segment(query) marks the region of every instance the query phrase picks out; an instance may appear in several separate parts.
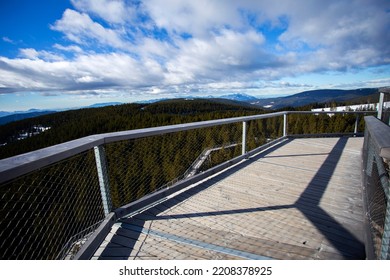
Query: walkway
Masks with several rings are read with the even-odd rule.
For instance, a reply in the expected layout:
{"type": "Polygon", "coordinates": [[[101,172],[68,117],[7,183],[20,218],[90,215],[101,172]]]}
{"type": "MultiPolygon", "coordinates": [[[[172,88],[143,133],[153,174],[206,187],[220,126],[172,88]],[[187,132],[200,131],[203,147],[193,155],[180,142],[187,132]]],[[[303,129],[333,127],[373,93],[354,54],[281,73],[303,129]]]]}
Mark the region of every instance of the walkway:
{"type": "Polygon", "coordinates": [[[101,259],[289,259],[364,259],[363,226],[363,214],[360,170],[362,138],[343,138],[312,138],[287,140],[282,144],[242,162],[214,176],[187,188],[180,193],[155,206],[136,215],[122,219],[115,224],[94,257],[101,259]]]}

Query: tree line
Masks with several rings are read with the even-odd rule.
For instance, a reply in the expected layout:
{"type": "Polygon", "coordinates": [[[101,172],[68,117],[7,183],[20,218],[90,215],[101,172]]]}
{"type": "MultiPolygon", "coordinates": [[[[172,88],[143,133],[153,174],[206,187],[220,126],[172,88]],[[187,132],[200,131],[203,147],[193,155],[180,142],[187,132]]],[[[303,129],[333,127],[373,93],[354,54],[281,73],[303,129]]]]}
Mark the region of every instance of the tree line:
{"type": "Polygon", "coordinates": [[[263,110],[244,106],[230,104],[226,104],[205,100],[174,100],[151,104],[129,104],[96,108],[73,110],[32,118],[14,122],[0,126],[0,143],[7,143],[7,145],[0,146],[0,158],[4,158],[42,148],[72,140],[86,136],[102,133],[168,125],[246,115],[263,113],[263,110]],[[22,131],[30,131],[34,125],[41,125],[47,127],[51,127],[51,129],[39,135],[21,140],[16,140],[17,135],[22,131]]]}

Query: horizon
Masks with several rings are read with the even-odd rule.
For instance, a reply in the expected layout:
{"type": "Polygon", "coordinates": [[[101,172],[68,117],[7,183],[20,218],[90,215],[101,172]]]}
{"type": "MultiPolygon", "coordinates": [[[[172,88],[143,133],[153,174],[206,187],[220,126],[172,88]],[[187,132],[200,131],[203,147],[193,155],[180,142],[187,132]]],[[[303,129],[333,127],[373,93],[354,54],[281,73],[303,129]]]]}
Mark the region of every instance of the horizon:
{"type": "MultiPolygon", "coordinates": [[[[102,107],[115,105],[136,104],[134,103],[143,104],[156,103],[161,101],[182,99],[186,100],[201,99],[223,99],[235,101],[240,101],[230,97],[238,95],[256,98],[258,100],[270,99],[286,97],[308,92],[315,91],[338,90],[343,91],[349,89],[316,89],[318,90],[313,90],[305,91],[286,95],[282,95],[259,97],[255,97],[255,96],[243,93],[233,93],[217,96],[207,95],[209,96],[179,96],[181,97],[174,96],[167,98],[153,99],[143,100],[128,102],[124,102],[112,101],[106,102],[90,103],[85,105],[70,107],[62,107],[40,108],[29,108],[21,110],[8,111],[0,110],[0,113],[6,113],[4,116],[7,116],[13,114],[22,114],[31,112],[44,111],[52,111],[57,112],[73,110],[92,108],[102,107]]],[[[369,89],[371,88],[356,88],[350,90],[356,90],[369,89]]],[[[248,106],[253,103],[248,102],[248,106]]],[[[0,118],[4,117],[0,115],[0,118]]],[[[244,103],[247,101],[242,101],[244,103]]],[[[262,108],[261,106],[258,108],[262,108]]]]}
{"type": "MultiPolygon", "coordinates": [[[[119,102],[117,101],[103,102],[88,104],[81,106],[74,107],[40,108],[29,108],[21,110],[9,111],[4,111],[0,110],[0,112],[5,113],[23,113],[31,111],[47,111],[51,110],[56,111],[62,111],[80,109],[91,107],[96,105],[111,104],[109,106],[114,103],[118,103],[114,105],[130,104],[137,103],[141,104],[143,103],[147,104],[148,103],[153,103],[166,100],[185,99],[215,99],[222,98],[225,96],[240,95],[244,95],[257,98],[255,96],[250,95],[242,93],[232,93],[228,94],[219,96],[183,96],[179,97],[175,96],[168,98],[155,99],[139,100],[131,102],[119,102]]],[[[284,97],[290,95],[283,95],[281,96],[272,96],[262,97],[258,98],[259,100],[263,99],[272,98],[284,97]]]]}
{"type": "Polygon", "coordinates": [[[131,103],[153,99],[218,96],[241,93],[259,98],[280,97],[311,90],[332,89],[378,88],[390,85],[390,50],[387,45],[390,38],[390,2],[385,0],[367,2],[363,0],[300,1],[197,1],[67,0],[51,1],[5,0],[0,5],[0,111],[23,111],[31,108],[44,109],[79,107],[112,102],[131,103]]]}

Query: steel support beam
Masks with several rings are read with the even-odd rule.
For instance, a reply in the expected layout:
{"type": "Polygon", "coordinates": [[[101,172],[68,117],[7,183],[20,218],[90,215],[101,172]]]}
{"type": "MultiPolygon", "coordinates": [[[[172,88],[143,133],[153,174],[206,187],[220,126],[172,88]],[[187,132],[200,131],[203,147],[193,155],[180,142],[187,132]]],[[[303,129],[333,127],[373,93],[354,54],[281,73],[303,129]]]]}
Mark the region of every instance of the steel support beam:
{"type": "Polygon", "coordinates": [[[288,132],[288,122],[287,115],[286,113],[282,116],[284,116],[283,123],[283,135],[284,137],[287,136],[288,132]]]}
{"type": "Polygon", "coordinates": [[[243,124],[242,135],[242,155],[246,154],[246,146],[247,130],[247,122],[244,121],[242,124],[243,124]]]}
{"type": "Polygon", "coordinates": [[[377,118],[381,120],[382,120],[383,111],[384,99],[384,93],[382,92],[380,92],[380,96],[379,100],[378,109],[377,118]]]}
{"type": "Polygon", "coordinates": [[[112,204],[110,194],[109,179],[107,166],[105,153],[104,148],[104,147],[100,145],[94,147],[95,157],[98,175],[101,195],[104,211],[105,216],[107,216],[110,212],[112,208],[112,204]]]}
{"type": "Polygon", "coordinates": [[[359,117],[358,113],[357,115],[356,113],[356,118],[354,130],[354,134],[357,134],[358,132],[359,117]]]}

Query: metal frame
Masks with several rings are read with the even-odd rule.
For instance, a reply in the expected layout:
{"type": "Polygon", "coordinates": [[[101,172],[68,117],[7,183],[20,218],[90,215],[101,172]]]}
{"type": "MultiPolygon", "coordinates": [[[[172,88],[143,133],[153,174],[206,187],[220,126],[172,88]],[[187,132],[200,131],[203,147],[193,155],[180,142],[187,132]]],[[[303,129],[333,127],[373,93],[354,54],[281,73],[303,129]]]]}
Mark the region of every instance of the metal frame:
{"type": "MultiPolygon", "coordinates": [[[[99,227],[92,235],[76,256],[76,259],[88,259],[93,253],[94,247],[98,246],[104,238],[114,222],[118,219],[124,216],[164,199],[169,195],[225,169],[263,150],[277,145],[286,140],[290,137],[288,133],[288,114],[354,114],[358,116],[362,114],[374,113],[372,111],[328,112],[296,111],[285,111],[273,113],[232,118],[173,125],[93,135],[71,141],[20,155],[0,160],[0,183],[4,183],[44,167],[92,149],[94,149],[96,165],[100,188],[102,202],[106,218],[99,227]],[[104,144],[120,141],[140,138],[196,129],[235,123],[241,122],[243,126],[242,133],[242,155],[223,163],[197,175],[184,179],[171,186],[151,194],[147,195],[136,201],[118,208],[113,211],[110,195],[110,190],[106,159],[104,148],[104,144]],[[283,136],[251,151],[247,151],[246,141],[247,133],[247,122],[249,121],[272,118],[283,116],[283,136]]],[[[358,131],[358,119],[355,124],[354,132],[347,135],[357,135],[358,131]]],[[[341,134],[323,134],[320,136],[338,136],[341,134]]],[[[309,135],[295,135],[291,137],[308,137],[309,135]]]]}

